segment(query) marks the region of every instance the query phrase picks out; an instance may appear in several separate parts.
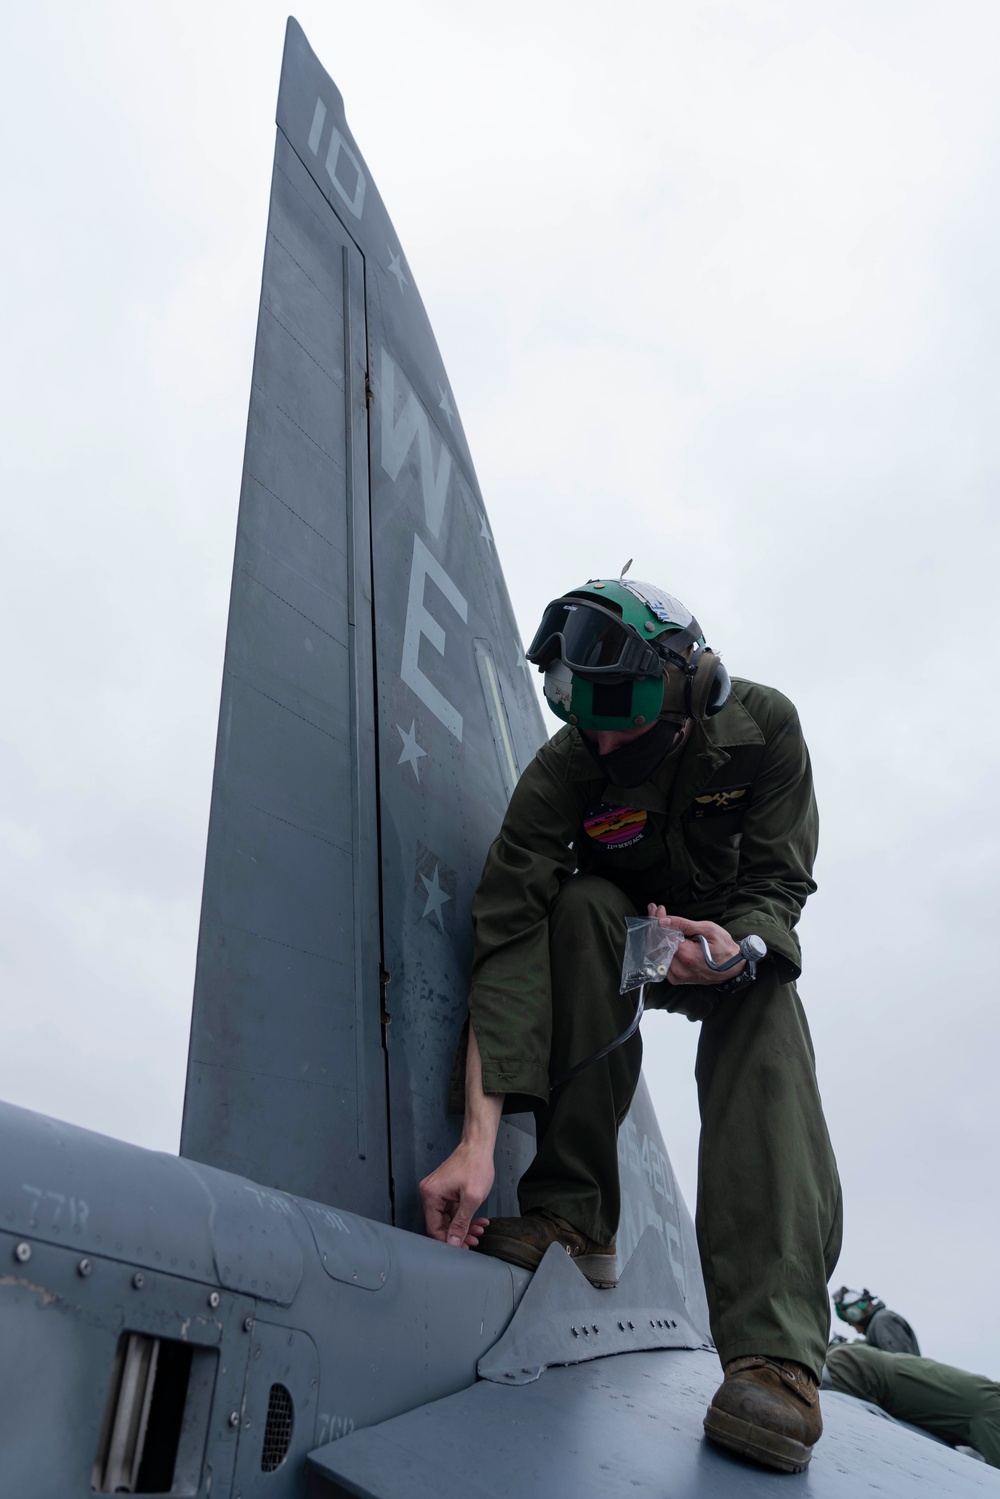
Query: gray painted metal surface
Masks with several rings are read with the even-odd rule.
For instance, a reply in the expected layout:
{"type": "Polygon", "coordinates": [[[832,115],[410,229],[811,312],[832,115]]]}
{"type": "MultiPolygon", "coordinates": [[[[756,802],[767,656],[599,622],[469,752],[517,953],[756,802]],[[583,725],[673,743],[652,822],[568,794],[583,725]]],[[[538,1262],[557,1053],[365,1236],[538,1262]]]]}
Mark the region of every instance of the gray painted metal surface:
{"type": "Polygon", "coordinates": [[[478,1360],[504,1331],[530,1278],[526,1272],[176,1157],[142,1150],[16,1107],[0,1106],[0,1493],[57,1499],[89,1494],[120,1340],[131,1333],[159,1342],[160,1350],[193,1349],[210,1355],[207,1393],[199,1394],[185,1372],[180,1396],[197,1439],[196,1486],[151,1491],[222,1495],[253,1492],[289,1499],[304,1492],[306,1454],[317,1445],[472,1384],[478,1360]],[[276,1383],[288,1391],[292,1412],[291,1441],[272,1473],[261,1468],[269,1399],[276,1383]]]}
{"type": "Polygon", "coordinates": [[[380,1011],[379,927],[366,386],[367,357],[363,258],[280,133],[276,148],[230,609],[182,1134],[182,1153],[275,1186],[346,1205],[384,1220],[389,1217],[388,1141],[380,1011]]]}
{"type": "MultiPolygon", "coordinates": [[[[712,1354],[607,1351],[704,1339],[708,1313],[694,1235],[643,1083],[620,1135],[622,1285],[599,1294],[555,1254],[536,1276],[421,1236],[416,1180],[453,1145],[458,1123],[445,1115],[446,1079],[465,1006],[472,890],[513,783],[544,734],[457,408],[401,247],[346,122],[341,98],[293,20],[288,24],[229,622],[180,1159],[145,1151],[0,1104],[0,1493],[52,1499],[112,1491],[296,1499],[305,1494],[775,1493],[791,1481],[729,1460],[700,1442],[700,1416],[718,1374],[712,1354]]],[[[839,1416],[834,1398],[832,1428],[798,1493],[853,1495],[872,1473],[887,1494],[994,1492],[996,1476],[937,1447],[855,1411],[839,1416]]],[[[515,1183],[534,1146],[531,1118],[504,1121],[489,1213],[515,1210],[515,1183]]]]}
{"type": "MultiPolygon", "coordinates": [[[[278,129],[229,623],[181,1150],[183,1155],[416,1232],[423,1227],[417,1184],[455,1145],[461,1122],[446,1113],[448,1075],[464,1017],[472,939],[470,907],[486,849],[498,828],[513,784],[545,734],[462,426],[433,333],[389,217],[346,122],[343,101],[294,21],[289,22],[279,93],[278,129]]],[[[625,1264],[647,1225],[661,1234],[696,1325],[708,1321],[694,1234],[642,1083],[620,1143],[623,1194],[620,1257],[625,1264]]],[[[516,1182],[533,1154],[534,1120],[512,1115],[502,1125],[488,1215],[516,1212],[516,1182]]]]}
{"type": "Polygon", "coordinates": [[[912,1499],[916,1493],[938,1496],[1000,1494],[1000,1474],[892,1422],[847,1396],[824,1396],[826,1432],[806,1473],[793,1477],[771,1473],[711,1446],[702,1437],[703,1414],[720,1377],[716,1358],[704,1352],[631,1353],[546,1372],[537,1384],[506,1388],[488,1382],[313,1452],[309,1460],[318,1478],[315,1494],[363,1496],[373,1499],[550,1499],[554,1496],[594,1494],[609,1499],[651,1495],[680,1499],[724,1499],[794,1492],[798,1499],[853,1499],[873,1491],[890,1499],[912,1499]]]}
{"type": "Polygon", "coordinates": [[[681,1291],[675,1280],[662,1240],[650,1227],[647,1231],[613,1291],[595,1289],[559,1245],[549,1246],[508,1328],[495,1346],[478,1361],[479,1378],[503,1384],[524,1384],[536,1381],[547,1367],[581,1362],[618,1353],[665,1348],[711,1348],[707,1328],[698,1332],[688,1319],[681,1291]]]}

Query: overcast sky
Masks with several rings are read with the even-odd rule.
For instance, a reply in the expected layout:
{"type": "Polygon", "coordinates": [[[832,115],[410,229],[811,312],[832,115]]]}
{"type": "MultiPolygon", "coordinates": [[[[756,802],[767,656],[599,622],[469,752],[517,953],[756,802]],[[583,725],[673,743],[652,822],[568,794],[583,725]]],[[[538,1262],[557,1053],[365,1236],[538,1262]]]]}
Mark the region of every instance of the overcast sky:
{"type": "MultiPolygon", "coordinates": [[[[847,1229],[838,1280],[868,1284],[912,1321],[926,1353],[1000,1377],[996,926],[1000,720],[995,694],[1000,361],[1000,10],[992,0],[669,0],[655,4],[306,4],[296,14],[345,98],[348,119],[391,214],[445,359],[524,636],[552,594],[636,558],[633,574],[663,584],[693,608],[732,671],[778,686],[797,702],[813,753],[823,826],[818,892],[803,922],[805,999],[845,1189],[847,1229]]],[[[4,692],[0,701],[0,1097],[156,1148],[176,1150],[233,544],[286,11],[278,4],[42,3],[6,18],[0,72],[5,188],[0,264],[4,692]]],[[[693,1207],[697,1116],[691,1072],[697,1029],[662,1013],[645,1021],[648,1080],[677,1173],[693,1207]]]]}

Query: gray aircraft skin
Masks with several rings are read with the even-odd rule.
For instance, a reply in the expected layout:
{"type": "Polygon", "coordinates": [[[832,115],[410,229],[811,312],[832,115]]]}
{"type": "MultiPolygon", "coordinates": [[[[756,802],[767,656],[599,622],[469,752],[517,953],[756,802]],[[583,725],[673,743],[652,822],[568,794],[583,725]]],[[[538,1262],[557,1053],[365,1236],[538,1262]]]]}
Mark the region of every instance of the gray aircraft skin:
{"type": "MultiPolygon", "coordinates": [[[[97,1492],[277,1499],[328,1496],[743,1496],[778,1492],[847,1498],[873,1485],[889,1496],[1000,1494],[1000,1475],[844,1396],[824,1397],[827,1432],[806,1475],[789,1479],[738,1460],[702,1441],[701,1418],[718,1379],[692,1222],[679,1192],[643,1083],[619,1139],[623,1194],[619,1288],[598,1293],[556,1248],[534,1275],[424,1238],[417,1181],[453,1148],[461,1122],[446,1115],[447,1078],[463,1017],[471,950],[470,897],[514,783],[545,735],[456,405],[408,264],[345,117],[341,98],[294,20],[288,21],[225,663],[180,1157],[147,1151],[5,1104],[0,1112],[0,1494],[25,1499],[75,1499],[97,1492]]],[[[516,1212],[516,1182],[534,1147],[531,1116],[506,1118],[487,1213],[516,1212]]]]}

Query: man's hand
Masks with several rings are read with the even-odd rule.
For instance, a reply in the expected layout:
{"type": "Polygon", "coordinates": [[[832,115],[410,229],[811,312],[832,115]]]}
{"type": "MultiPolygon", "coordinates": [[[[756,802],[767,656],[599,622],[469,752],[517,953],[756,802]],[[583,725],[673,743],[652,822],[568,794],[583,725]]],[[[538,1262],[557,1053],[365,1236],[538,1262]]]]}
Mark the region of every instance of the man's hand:
{"type": "Polygon", "coordinates": [[[466,1066],[466,1105],[462,1139],[451,1155],[419,1184],[428,1235],[451,1246],[474,1248],[490,1219],[483,1217],[473,1219],[472,1214],[486,1199],[494,1183],[494,1153],[503,1107],[503,1094],[485,1094],[482,1083],[482,1062],[474,1029],[470,1021],[466,1066]]]}
{"type": "Polygon", "coordinates": [[[679,931],[684,937],[671,962],[666,978],[667,982],[674,985],[716,985],[739,975],[746,967],[745,960],[720,973],[711,969],[705,962],[700,943],[696,939],[701,936],[706,937],[713,962],[724,962],[739,953],[739,945],[724,928],[711,921],[695,921],[667,914],[664,906],[651,903],[647,907],[649,919],[658,921],[660,926],[679,931]]]}
{"type": "Polygon", "coordinates": [[[486,1200],[494,1181],[493,1149],[486,1153],[471,1146],[463,1140],[443,1163],[419,1183],[428,1235],[447,1244],[464,1248],[475,1247],[489,1220],[483,1217],[473,1218],[472,1213],[486,1200]]]}

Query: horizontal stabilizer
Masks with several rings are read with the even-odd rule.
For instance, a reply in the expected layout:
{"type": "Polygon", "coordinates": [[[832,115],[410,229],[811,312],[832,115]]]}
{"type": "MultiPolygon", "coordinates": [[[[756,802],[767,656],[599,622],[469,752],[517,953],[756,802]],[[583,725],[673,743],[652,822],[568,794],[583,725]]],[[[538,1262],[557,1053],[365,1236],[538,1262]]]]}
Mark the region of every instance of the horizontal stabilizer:
{"type": "Polygon", "coordinates": [[[720,1378],[717,1357],[707,1352],[639,1352],[547,1371],[536,1383],[511,1387],[486,1382],[325,1446],[308,1455],[318,1494],[387,1499],[547,1499],[568,1494],[580,1499],[634,1499],[636,1495],[669,1495],[671,1499],[758,1499],[787,1494],[790,1482],[801,1499],[853,1499],[872,1488],[875,1472],[880,1499],[955,1499],[1000,1492],[1000,1475],[894,1422],[847,1396],[824,1397],[825,1433],[803,1478],[774,1473],[713,1447],[703,1438],[702,1417],[720,1378]]]}

